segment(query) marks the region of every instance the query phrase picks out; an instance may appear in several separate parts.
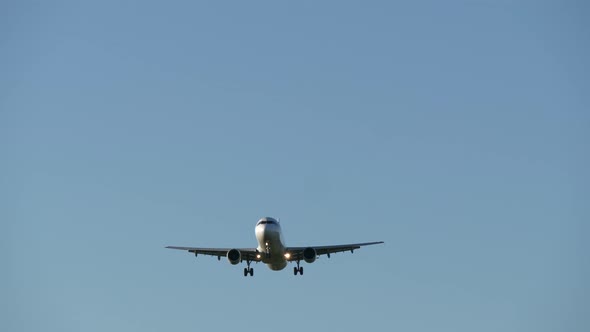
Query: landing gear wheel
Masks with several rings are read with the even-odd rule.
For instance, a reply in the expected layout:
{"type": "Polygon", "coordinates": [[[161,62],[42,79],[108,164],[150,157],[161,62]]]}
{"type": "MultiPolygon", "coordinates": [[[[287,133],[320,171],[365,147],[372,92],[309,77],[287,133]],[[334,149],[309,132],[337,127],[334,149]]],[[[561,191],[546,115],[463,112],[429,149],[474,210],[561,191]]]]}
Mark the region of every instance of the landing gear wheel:
{"type": "Polygon", "coordinates": [[[300,262],[298,259],[297,264],[297,265],[298,266],[294,267],[294,275],[297,275],[299,273],[301,275],[303,275],[303,267],[300,267],[300,262]]]}
{"type": "Polygon", "coordinates": [[[247,267],[244,268],[244,276],[248,276],[248,274],[251,276],[253,276],[253,268],[250,267],[250,265],[251,261],[249,260],[245,261],[247,262],[247,267]]]}

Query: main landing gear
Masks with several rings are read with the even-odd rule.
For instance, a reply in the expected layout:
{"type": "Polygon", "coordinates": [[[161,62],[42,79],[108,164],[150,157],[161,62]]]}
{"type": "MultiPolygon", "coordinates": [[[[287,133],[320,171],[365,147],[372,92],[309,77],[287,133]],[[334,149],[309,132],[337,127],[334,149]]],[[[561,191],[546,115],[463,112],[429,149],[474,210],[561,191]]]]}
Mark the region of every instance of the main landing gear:
{"type": "Polygon", "coordinates": [[[300,267],[300,262],[298,259],[297,263],[297,267],[294,267],[294,275],[297,275],[299,273],[301,275],[303,275],[303,267],[300,267]]]}
{"type": "Polygon", "coordinates": [[[248,276],[248,274],[251,276],[253,276],[254,272],[253,268],[250,267],[250,261],[247,261],[247,266],[248,267],[244,268],[244,277],[248,276]]]}

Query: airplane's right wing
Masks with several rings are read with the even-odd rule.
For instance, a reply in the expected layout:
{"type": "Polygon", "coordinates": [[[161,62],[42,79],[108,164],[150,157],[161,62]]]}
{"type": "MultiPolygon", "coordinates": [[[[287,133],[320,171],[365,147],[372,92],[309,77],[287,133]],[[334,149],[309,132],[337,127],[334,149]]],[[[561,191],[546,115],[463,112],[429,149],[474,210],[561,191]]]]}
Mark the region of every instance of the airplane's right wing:
{"type": "MultiPolygon", "coordinates": [[[[219,259],[226,256],[229,251],[234,248],[211,248],[191,247],[167,246],[166,248],[172,249],[183,250],[187,251],[196,255],[200,254],[212,256],[216,256],[219,259]]],[[[259,253],[256,248],[235,248],[240,252],[242,260],[257,261],[261,261],[259,253]]]]}

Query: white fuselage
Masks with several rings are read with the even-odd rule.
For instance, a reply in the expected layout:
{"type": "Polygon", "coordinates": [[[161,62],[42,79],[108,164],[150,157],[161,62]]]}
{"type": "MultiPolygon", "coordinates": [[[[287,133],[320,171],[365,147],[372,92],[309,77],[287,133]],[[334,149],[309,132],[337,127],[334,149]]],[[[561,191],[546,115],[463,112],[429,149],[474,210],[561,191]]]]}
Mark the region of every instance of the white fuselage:
{"type": "Polygon", "coordinates": [[[262,262],[266,264],[272,270],[283,270],[287,265],[287,260],[285,256],[285,247],[286,248],[280,225],[274,218],[263,218],[256,224],[255,233],[258,243],[258,250],[261,254],[262,262]]]}

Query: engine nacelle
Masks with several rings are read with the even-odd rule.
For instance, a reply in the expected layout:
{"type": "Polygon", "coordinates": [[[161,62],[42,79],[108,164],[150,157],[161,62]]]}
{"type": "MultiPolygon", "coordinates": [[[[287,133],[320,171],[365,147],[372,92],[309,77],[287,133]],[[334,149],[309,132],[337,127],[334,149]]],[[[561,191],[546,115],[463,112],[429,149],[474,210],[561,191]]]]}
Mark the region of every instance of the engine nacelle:
{"type": "Polygon", "coordinates": [[[310,247],[306,248],[305,248],[303,252],[303,258],[306,263],[312,263],[316,260],[317,254],[316,250],[314,248],[310,247]]]}
{"type": "Polygon", "coordinates": [[[226,256],[229,262],[233,265],[239,264],[241,261],[241,253],[239,250],[235,249],[232,249],[227,252],[226,256]]]}

